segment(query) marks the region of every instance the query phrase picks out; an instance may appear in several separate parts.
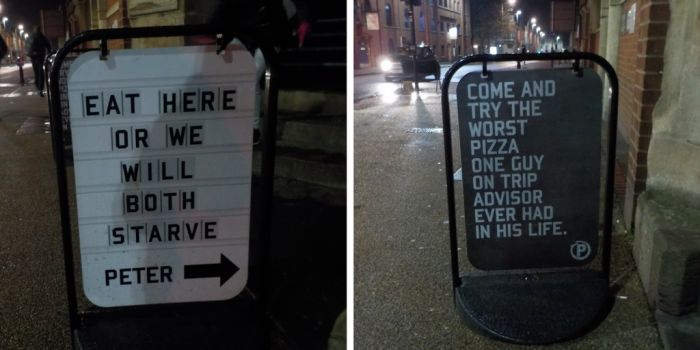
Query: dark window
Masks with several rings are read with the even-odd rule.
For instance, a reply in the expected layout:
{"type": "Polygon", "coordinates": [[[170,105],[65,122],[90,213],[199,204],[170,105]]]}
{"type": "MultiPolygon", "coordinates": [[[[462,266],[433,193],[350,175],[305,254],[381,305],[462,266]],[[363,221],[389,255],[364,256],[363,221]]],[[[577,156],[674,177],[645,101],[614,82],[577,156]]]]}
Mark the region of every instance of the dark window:
{"type": "Polygon", "coordinates": [[[420,15],[420,29],[423,30],[424,30],[424,22],[423,17],[423,13],[421,10],[420,15]]]}
{"type": "Polygon", "coordinates": [[[388,4],[387,3],[385,7],[386,17],[386,24],[387,26],[391,26],[393,21],[392,22],[391,6],[388,4]]]}
{"type": "Polygon", "coordinates": [[[358,11],[358,6],[356,2],[355,2],[353,7],[354,11],[354,19],[355,23],[360,23],[358,11]]]}
{"type": "Polygon", "coordinates": [[[440,21],[439,24],[440,28],[440,32],[444,32],[444,22],[440,21]]]}
{"type": "Polygon", "coordinates": [[[405,28],[409,28],[409,22],[408,13],[408,9],[404,9],[404,24],[405,28]]]}
{"type": "Polygon", "coordinates": [[[365,0],[364,2],[364,6],[363,13],[369,12],[373,10],[372,9],[371,4],[369,0],[365,0]]]}
{"type": "Polygon", "coordinates": [[[435,32],[436,31],[435,20],[433,19],[431,19],[431,31],[435,32]]]}

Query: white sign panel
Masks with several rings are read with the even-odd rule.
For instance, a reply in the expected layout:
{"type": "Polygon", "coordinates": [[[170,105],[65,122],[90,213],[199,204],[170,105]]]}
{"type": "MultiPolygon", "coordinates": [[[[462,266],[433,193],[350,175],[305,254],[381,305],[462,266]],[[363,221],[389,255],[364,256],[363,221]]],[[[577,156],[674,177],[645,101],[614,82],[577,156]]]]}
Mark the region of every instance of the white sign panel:
{"type": "Polygon", "coordinates": [[[247,283],[248,267],[255,64],[249,52],[228,50],[222,55],[216,55],[213,47],[184,47],[111,51],[108,60],[100,61],[98,52],[83,53],[71,66],[68,83],[84,290],[90,302],[102,307],[230,299],[240,293],[247,283]]]}

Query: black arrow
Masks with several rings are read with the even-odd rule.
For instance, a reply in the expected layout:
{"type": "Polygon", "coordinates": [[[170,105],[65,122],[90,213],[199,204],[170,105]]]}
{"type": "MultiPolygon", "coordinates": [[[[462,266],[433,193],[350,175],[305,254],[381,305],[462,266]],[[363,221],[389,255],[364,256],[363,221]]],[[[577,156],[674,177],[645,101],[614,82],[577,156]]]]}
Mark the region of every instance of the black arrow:
{"type": "Polygon", "coordinates": [[[220,284],[221,286],[229,280],[239,269],[238,267],[222,254],[221,255],[221,262],[217,264],[187,265],[184,266],[184,278],[187,279],[220,277],[220,284]]]}

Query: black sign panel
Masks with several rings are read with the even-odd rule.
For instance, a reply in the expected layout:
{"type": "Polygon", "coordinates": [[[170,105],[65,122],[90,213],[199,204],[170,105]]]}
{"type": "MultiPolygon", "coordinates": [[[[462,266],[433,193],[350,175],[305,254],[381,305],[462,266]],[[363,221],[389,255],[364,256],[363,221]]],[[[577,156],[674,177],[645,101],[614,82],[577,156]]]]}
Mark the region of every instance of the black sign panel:
{"type": "Polygon", "coordinates": [[[492,71],[490,79],[482,79],[480,71],[467,74],[458,83],[457,98],[467,231],[468,257],[473,266],[482,270],[497,270],[583,266],[593,260],[597,250],[599,223],[601,165],[602,81],[595,71],[584,67],[583,76],[578,78],[568,69],[492,71]]]}
{"type": "Polygon", "coordinates": [[[67,83],[69,70],[71,65],[78,56],[70,56],[65,58],[61,66],[58,83],[60,94],[58,97],[61,103],[61,109],[60,111],[65,145],[72,145],[72,138],[70,124],[70,118],[68,94],[68,88],[67,83]]]}

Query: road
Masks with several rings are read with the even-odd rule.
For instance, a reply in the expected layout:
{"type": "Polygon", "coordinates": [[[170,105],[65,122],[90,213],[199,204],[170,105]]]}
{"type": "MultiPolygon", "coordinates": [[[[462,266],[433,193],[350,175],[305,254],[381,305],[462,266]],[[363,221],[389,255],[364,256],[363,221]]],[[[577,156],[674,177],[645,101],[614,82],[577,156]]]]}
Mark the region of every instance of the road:
{"type": "MultiPolygon", "coordinates": [[[[526,347],[491,340],[475,333],[460,322],[454,307],[451,286],[449,238],[446,190],[445,174],[440,95],[423,83],[420,95],[400,91],[395,83],[386,88],[381,75],[357,77],[355,91],[361,91],[354,104],[354,205],[355,349],[522,349],[526,347]]],[[[547,347],[547,349],[657,349],[661,346],[652,313],[648,310],[645,296],[632,257],[630,236],[618,226],[613,237],[612,272],[613,289],[617,292],[618,298],[611,313],[604,323],[587,335],[571,341],[547,347]]],[[[462,185],[461,181],[455,183],[460,273],[464,274],[472,269],[467,262],[462,185]]],[[[458,140],[455,95],[450,94],[454,140],[458,140]]],[[[453,146],[455,169],[459,168],[459,147],[456,141],[453,146]]],[[[469,66],[464,71],[480,70],[480,66],[469,66]]],[[[545,347],[531,346],[527,349],[540,349],[545,347]]],[[[538,65],[528,64],[529,70],[538,65]]]]}
{"type": "MultiPolygon", "coordinates": [[[[372,97],[382,97],[388,100],[392,99],[395,91],[401,87],[399,82],[386,82],[382,74],[372,74],[370,75],[356,76],[354,80],[354,102],[372,97]]],[[[453,76],[452,80],[455,84],[461,77],[470,72],[482,69],[480,65],[469,65],[461,68],[453,76]]],[[[515,68],[516,62],[498,62],[489,65],[490,69],[497,70],[515,68]]],[[[420,83],[420,88],[427,91],[435,91],[435,82],[427,82],[425,83],[420,83]]],[[[441,79],[444,78],[449,66],[443,64],[441,70],[441,79]]]]}

